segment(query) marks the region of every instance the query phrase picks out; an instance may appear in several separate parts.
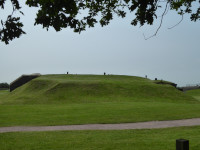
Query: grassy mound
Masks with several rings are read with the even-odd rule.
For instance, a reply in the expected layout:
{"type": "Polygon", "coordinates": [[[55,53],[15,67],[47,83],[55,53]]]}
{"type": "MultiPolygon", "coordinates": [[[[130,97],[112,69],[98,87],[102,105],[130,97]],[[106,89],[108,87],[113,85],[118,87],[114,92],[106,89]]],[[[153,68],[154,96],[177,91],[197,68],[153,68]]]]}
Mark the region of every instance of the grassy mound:
{"type": "Polygon", "coordinates": [[[191,118],[195,118],[200,117],[200,102],[188,95],[167,84],[157,84],[153,81],[145,78],[129,76],[109,75],[104,76],[96,75],[45,75],[37,78],[18,88],[11,92],[7,91],[0,91],[0,126],[14,126],[53,125],[82,124],[110,123],[136,122],[158,120],[169,120],[191,118]]]}
{"type": "Polygon", "coordinates": [[[4,98],[1,98],[0,103],[3,104],[39,104],[62,103],[70,103],[111,102],[147,102],[145,101],[154,102],[152,101],[161,102],[188,102],[195,101],[193,98],[179,91],[174,87],[170,85],[166,84],[157,84],[153,81],[145,78],[131,76],[109,75],[104,76],[102,75],[45,75],[33,80],[9,93],[5,94],[4,98]]]}

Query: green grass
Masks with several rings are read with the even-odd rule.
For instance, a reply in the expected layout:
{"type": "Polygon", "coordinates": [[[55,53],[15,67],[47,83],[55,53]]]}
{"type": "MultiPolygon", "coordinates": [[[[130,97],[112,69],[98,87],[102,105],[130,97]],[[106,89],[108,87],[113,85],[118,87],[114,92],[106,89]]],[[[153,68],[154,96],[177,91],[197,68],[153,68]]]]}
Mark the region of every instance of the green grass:
{"type": "MultiPolygon", "coordinates": [[[[200,102],[191,96],[196,95],[181,92],[169,85],[156,84],[152,81],[144,78],[128,76],[113,76],[83,75],[46,75],[33,80],[10,93],[9,91],[4,90],[0,90],[0,126],[25,126],[81,124],[108,123],[119,123],[136,122],[158,120],[170,120],[200,117],[200,102]]],[[[99,131],[70,131],[48,132],[27,132],[5,133],[0,133],[0,150],[81,150],[171,150],[175,150],[175,140],[179,138],[185,138],[190,140],[190,146],[191,150],[199,150],[200,146],[199,137],[200,127],[184,127],[180,128],[161,129],[147,130],[133,130],[99,131]]]]}
{"type": "Polygon", "coordinates": [[[200,117],[200,102],[169,85],[162,85],[156,84],[151,80],[143,78],[130,76],[117,76],[83,75],[46,75],[33,80],[10,93],[9,91],[0,91],[0,126],[12,126],[25,125],[29,126],[36,125],[52,125],[83,124],[106,123],[114,123],[133,122],[159,120],[169,120],[191,118],[195,118],[200,117]]]}
{"type": "Polygon", "coordinates": [[[186,91],[187,95],[191,96],[198,100],[199,102],[200,100],[200,89],[194,89],[196,90],[192,90],[186,91]]]}
{"type": "Polygon", "coordinates": [[[175,145],[176,141],[174,140],[182,138],[190,140],[190,150],[200,150],[200,127],[182,127],[180,128],[159,129],[147,130],[127,130],[105,131],[74,131],[40,132],[32,132],[10,133],[4,133],[0,134],[0,149],[3,150],[172,150],[176,149],[175,145]]]}
{"type": "Polygon", "coordinates": [[[55,104],[78,103],[82,103],[115,102],[139,102],[143,101],[148,102],[176,102],[180,103],[185,102],[196,102],[192,97],[188,96],[175,88],[169,85],[164,85],[156,84],[151,80],[139,77],[128,76],[110,75],[105,76],[101,75],[46,75],[35,79],[25,85],[18,88],[12,92],[3,97],[0,97],[0,104],[55,104]]]}
{"type": "Polygon", "coordinates": [[[121,103],[112,102],[108,103],[87,103],[81,104],[59,105],[0,105],[0,126],[15,126],[24,125],[28,126],[35,125],[56,125],[79,124],[109,123],[136,122],[156,120],[169,120],[189,118],[193,118],[200,117],[200,109],[199,105],[195,104],[179,104],[175,103],[141,102],[127,102],[121,103]]]}
{"type": "Polygon", "coordinates": [[[2,97],[3,96],[7,96],[9,94],[9,90],[5,89],[1,90],[0,91],[0,96],[2,97]]]}

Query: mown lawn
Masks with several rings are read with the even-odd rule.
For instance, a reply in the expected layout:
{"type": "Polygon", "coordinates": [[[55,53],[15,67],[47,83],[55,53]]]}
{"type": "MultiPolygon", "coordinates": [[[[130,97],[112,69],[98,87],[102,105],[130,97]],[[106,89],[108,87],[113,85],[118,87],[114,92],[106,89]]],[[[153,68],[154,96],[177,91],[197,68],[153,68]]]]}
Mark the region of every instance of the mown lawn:
{"type": "Polygon", "coordinates": [[[47,105],[0,105],[0,126],[21,126],[25,125],[29,126],[34,125],[56,125],[79,124],[83,124],[106,123],[117,123],[136,122],[156,120],[171,120],[178,119],[193,118],[200,117],[200,104],[191,104],[185,103],[181,104],[179,103],[139,102],[117,102],[111,102],[109,103],[92,103],[56,105],[57,104],[47,105]]]}
{"type": "Polygon", "coordinates": [[[186,94],[191,96],[198,100],[199,102],[200,100],[200,89],[194,89],[196,90],[192,90],[186,91],[186,94]]]}
{"type": "Polygon", "coordinates": [[[139,77],[129,76],[107,75],[108,76],[92,75],[46,75],[35,79],[11,92],[7,91],[0,91],[0,126],[10,126],[55,125],[82,124],[109,123],[118,123],[137,122],[157,120],[168,120],[192,118],[200,117],[200,102],[184,93],[169,85],[162,85],[156,84],[151,80],[139,77]]]}
{"type": "Polygon", "coordinates": [[[200,126],[196,127],[188,127],[174,128],[164,129],[142,130],[124,130],[102,131],[66,131],[44,132],[24,132],[8,133],[4,133],[0,134],[0,149],[3,150],[175,150],[175,143],[176,139],[184,138],[189,140],[190,150],[200,150],[200,126]]]}

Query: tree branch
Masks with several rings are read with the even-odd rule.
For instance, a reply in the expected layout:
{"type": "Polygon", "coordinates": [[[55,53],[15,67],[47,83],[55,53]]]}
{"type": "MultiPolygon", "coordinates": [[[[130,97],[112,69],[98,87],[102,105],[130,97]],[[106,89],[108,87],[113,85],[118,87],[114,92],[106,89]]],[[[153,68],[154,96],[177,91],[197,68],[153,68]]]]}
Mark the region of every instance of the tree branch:
{"type": "Polygon", "coordinates": [[[165,9],[161,17],[160,25],[159,26],[154,34],[146,38],[144,34],[143,35],[145,40],[147,40],[155,36],[156,36],[162,25],[163,19],[165,14],[166,14],[169,2],[167,2],[165,8],[165,9]]]}
{"type": "Polygon", "coordinates": [[[180,16],[182,16],[181,20],[176,24],[174,26],[167,28],[170,29],[171,29],[179,25],[183,20],[183,14],[180,16]]]}

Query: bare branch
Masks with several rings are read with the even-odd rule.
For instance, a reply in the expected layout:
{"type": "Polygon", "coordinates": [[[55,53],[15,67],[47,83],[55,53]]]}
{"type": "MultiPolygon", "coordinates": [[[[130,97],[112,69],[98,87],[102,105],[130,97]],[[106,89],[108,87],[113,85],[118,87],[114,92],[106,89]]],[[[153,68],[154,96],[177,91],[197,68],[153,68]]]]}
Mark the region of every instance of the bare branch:
{"type": "Polygon", "coordinates": [[[144,34],[143,35],[145,40],[147,40],[155,36],[156,36],[162,25],[163,19],[167,11],[168,6],[169,2],[167,2],[165,8],[165,9],[161,17],[161,21],[159,26],[156,31],[152,36],[146,38],[144,34]]]}
{"type": "Polygon", "coordinates": [[[170,29],[171,29],[179,25],[183,20],[183,14],[180,16],[182,16],[181,20],[176,24],[174,26],[167,28],[170,29]]]}

